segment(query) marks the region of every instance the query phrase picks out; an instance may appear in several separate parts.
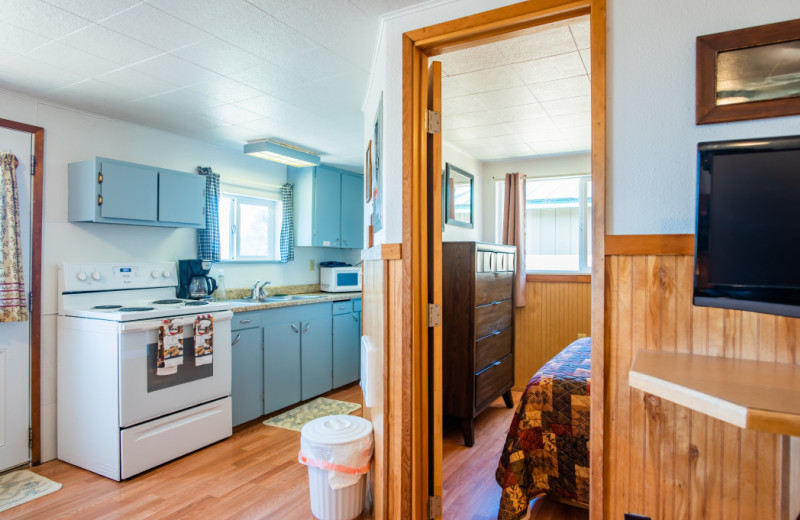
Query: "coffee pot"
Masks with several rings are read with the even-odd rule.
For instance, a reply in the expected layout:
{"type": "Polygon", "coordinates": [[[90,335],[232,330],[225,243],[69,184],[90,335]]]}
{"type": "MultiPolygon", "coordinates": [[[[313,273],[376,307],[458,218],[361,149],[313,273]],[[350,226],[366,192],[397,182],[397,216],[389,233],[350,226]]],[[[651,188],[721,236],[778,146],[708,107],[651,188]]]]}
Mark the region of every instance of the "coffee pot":
{"type": "Polygon", "coordinates": [[[179,278],[178,297],[186,299],[198,299],[210,297],[217,288],[216,280],[208,275],[211,268],[211,262],[205,260],[194,259],[190,260],[179,260],[178,272],[179,278]]]}
{"type": "Polygon", "coordinates": [[[217,284],[214,278],[207,276],[195,276],[190,279],[188,291],[189,293],[189,298],[194,299],[198,299],[210,297],[217,288],[217,284]]]}

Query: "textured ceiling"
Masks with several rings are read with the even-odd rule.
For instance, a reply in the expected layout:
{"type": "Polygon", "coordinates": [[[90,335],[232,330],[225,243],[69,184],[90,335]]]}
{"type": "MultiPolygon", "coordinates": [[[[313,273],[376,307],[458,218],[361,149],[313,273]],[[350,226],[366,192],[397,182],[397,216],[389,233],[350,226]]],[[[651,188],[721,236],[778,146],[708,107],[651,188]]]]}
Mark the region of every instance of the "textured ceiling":
{"type": "Polygon", "coordinates": [[[532,34],[438,56],[432,59],[442,62],[443,140],[479,160],[493,160],[588,151],[591,143],[590,116],[589,17],[582,17],[570,21],[544,26],[532,34]]]}
{"type": "Polygon", "coordinates": [[[422,1],[413,0],[3,0],[0,27],[0,87],[94,113],[161,129],[239,150],[246,141],[274,137],[322,153],[325,163],[360,167],[363,161],[361,104],[365,93],[380,15],[422,1]]]}

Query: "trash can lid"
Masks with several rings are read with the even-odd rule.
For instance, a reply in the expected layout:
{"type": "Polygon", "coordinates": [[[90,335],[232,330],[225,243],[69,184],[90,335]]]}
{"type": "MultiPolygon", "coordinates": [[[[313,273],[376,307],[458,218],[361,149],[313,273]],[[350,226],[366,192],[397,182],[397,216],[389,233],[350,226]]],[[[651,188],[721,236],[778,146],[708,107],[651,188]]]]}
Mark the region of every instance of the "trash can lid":
{"type": "Polygon", "coordinates": [[[301,432],[301,436],[308,441],[322,445],[339,445],[348,443],[359,440],[372,433],[372,423],[361,417],[349,415],[332,415],[314,419],[303,426],[301,432]]]}

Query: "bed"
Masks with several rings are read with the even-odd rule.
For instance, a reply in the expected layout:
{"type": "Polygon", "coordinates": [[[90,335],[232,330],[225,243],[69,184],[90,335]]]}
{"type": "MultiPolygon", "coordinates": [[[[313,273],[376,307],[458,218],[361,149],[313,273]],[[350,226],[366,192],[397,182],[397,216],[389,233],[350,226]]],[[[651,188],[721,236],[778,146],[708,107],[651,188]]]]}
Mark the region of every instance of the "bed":
{"type": "Polygon", "coordinates": [[[496,472],[496,480],[502,488],[498,520],[517,520],[525,517],[530,501],[542,495],[561,501],[588,507],[589,497],[590,368],[591,338],[582,338],[572,343],[542,367],[528,383],[514,414],[496,472]]]}

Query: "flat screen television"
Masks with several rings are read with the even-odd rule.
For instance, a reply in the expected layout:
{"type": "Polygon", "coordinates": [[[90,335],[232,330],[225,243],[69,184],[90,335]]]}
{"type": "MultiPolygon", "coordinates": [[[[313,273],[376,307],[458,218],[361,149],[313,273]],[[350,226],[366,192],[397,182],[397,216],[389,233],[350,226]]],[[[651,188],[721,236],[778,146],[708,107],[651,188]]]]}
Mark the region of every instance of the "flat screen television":
{"type": "Polygon", "coordinates": [[[727,308],[794,317],[800,317],[800,136],[699,143],[698,148],[698,187],[695,244],[694,305],[727,308]]]}

